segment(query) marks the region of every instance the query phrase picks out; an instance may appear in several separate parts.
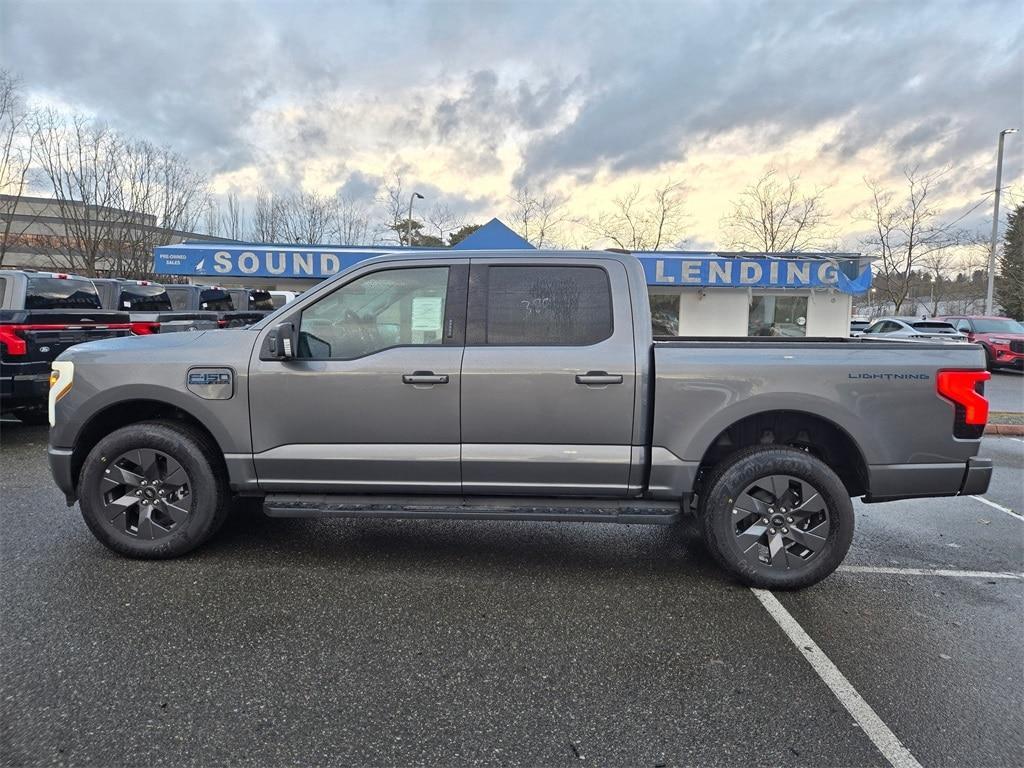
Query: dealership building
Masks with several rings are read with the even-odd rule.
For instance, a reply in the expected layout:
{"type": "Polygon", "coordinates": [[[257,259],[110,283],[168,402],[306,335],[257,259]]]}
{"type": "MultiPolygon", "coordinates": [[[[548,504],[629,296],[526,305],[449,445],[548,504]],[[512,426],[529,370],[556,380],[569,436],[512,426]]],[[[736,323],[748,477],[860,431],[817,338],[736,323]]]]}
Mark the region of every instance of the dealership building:
{"type": "MultiPolygon", "coordinates": [[[[848,336],[853,295],[869,290],[871,278],[870,263],[858,253],[815,253],[787,254],[671,251],[633,252],[643,267],[649,289],[655,334],[698,336],[848,336]]],[[[361,261],[381,254],[422,250],[387,245],[374,247],[274,245],[219,242],[188,242],[155,248],[154,271],[159,275],[186,276],[198,284],[302,290],[361,261]]],[[[534,247],[495,219],[453,247],[455,251],[506,251],[511,259],[534,247]]]]}

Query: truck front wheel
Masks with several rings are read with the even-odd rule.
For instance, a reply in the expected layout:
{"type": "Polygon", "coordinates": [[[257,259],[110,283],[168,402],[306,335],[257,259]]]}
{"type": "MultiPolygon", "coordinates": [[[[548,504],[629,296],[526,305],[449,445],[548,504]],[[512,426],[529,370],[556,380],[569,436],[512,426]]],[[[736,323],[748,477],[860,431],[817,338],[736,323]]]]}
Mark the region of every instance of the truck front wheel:
{"type": "Polygon", "coordinates": [[[229,506],[229,494],[225,480],[217,470],[218,465],[216,449],[197,431],[176,422],[149,421],[130,425],[114,431],[99,442],[84,461],[80,477],[80,505],[84,520],[97,539],[115,552],[130,557],[154,559],[174,557],[198,547],[217,531],[225,519],[229,506]]]}
{"type": "Polygon", "coordinates": [[[748,585],[771,589],[796,589],[814,584],[832,573],[844,559],[853,538],[854,516],[851,500],[841,480],[827,464],[797,447],[759,446],[737,452],[717,466],[710,474],[701,503],[702,532],[706,543],[717,562],[748,585]]]}

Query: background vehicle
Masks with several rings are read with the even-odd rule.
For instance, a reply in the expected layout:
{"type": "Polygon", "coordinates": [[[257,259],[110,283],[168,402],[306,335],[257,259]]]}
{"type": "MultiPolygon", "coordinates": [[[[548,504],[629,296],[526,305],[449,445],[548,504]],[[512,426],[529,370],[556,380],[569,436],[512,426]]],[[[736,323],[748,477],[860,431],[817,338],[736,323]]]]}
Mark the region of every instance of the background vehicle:
{"type": "Polygon", "coordinates": [[[105,545],[133,557],[168,557],[193,549],[220,526],[230,493],[265,497],[265,512],[275,516],[367,516],[670,523],[686,509],[698,513],[707,544],[720,563],[746,582],[780,588],[806,586],[829,574],[844,557],[853,533],[853,495],[872,500],[982,493],[988,486],[992,461],[976,457],[989,406],[979,390],[988,377],[981,348],[965,344],[915,344],[849,339],[653,339],[646,283],[641,264],[629,254],[562,253],[428,253],[374,258],[322,283],[267,321],[247,329],[108,342],[71,350],[57,361],[49,455],[54,476],[70,503],[78,499],[88,526],[105,545]]]}
{"type": "Polygon", "coordinates": [[[1024,370],[1024,326],[1020,322],[1007,317],[987,316],[949,316],[941,319],[951,323],[972,342],[981,344],[984,348],[989,369],[1006,368],[1024,370]]]}
{"type": "Polygon", "coordinates": [[[268,310],[255,310],[249,308],[249,295],[247,289],[229,289],[218,286],[201,286],[181,284],[168,284],[165,288],[175,310],[180,311],[213,311],[217,313],[219,327],[244,327],[257,322],[268,314],[268,310]]]}
{"type": "Polygon", "coordinates": [[[271,290],[270,293],[272,304],[275,309],[280,307],[295,300],[298,294],[292,291],[276,290],[271,290]]]}
{"type": "Polygon", "coordinates": [[[213,329],[218,328],[218,314],[211,311],[175,311],[165,287],[153,282],[107,278],[94,280],[104,308],[128,312],[132,326],[132,332],[138,335],[213,329]]]}
{"type": "Polygon", "coordinates": [[[967,341],[966,337],[959,333],[953,325],[945,321],[931,320],[920,320],[890,317],[877,319],[868,327],[862,331],[863,336],[880,337],[918,341],[931,341],[940,340],[962,342],[967,341]]]}
{"type": "Polygon", "coordinates": [[[115,336],[130,335],[128,314],[103,310],[95,287],[89,279],[58,273],[1,270],[0,275],[0,409],[27,423],[46,423],[46,402],[51,363],[62,352],[74,344],[115,336]]]}

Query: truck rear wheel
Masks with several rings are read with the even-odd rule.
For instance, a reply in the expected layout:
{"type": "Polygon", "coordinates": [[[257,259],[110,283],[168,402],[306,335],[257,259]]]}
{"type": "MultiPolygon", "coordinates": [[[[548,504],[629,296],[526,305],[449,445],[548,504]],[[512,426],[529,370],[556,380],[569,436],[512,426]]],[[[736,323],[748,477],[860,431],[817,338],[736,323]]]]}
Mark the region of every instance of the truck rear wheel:
{"type": "Polygon", "coordinates": [[[203,435],[185,425],[173,422],[149,421],[126,426],[103,438],[89,454],[83,465],[80,478],[80,506],[85,522],[99,541],[117,553],[130,557],[156,559],[182,555],[201,545],[219,529],[229,510],[229,495],[225,479],[219,474],[216,450],[203,435]]]}
{"type": "Polygon", "coordinates": [[[714,469],[708,479],[701,506],[702,529],[706,544],[717,561],[746,584],[769,589],[796,589],[814,584],[832,573],[844,559],[852,540],[854,525],[852,502],[842,482],[833,470],[821,460],[795,447],[759,446],[737,452],[714,469]]]}

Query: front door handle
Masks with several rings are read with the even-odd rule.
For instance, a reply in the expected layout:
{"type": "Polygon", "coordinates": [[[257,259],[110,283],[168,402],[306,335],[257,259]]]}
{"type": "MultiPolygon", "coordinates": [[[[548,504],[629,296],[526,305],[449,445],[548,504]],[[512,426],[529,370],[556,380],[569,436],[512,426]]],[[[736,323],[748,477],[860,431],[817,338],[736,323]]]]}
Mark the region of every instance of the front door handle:
{"type": "Polygon", "coordinates": [[[620,375],[609,374],[604,371],[590,371],[585,374],[577,374],[575,378],[576,384],[587,385],[598,385],[621,384],[624,376],[620,375]]]}
{"type": "Polygon", "coordinates": [[[445,384],[449,382],[449,375],[437,375],[430,371],[416,371],[411,374],[406,374],[402,376],[403,383],[410,384],[445,384]]]}

